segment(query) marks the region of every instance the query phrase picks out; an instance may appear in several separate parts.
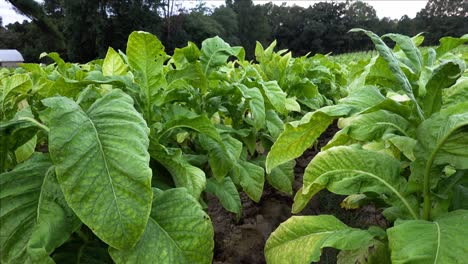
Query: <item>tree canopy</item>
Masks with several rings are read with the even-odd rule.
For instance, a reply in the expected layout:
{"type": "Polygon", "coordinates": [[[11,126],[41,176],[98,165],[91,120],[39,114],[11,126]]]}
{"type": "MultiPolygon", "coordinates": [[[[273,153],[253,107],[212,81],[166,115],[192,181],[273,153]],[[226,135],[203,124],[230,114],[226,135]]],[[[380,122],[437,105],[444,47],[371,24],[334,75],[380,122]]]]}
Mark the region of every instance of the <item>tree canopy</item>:
{"type": "Polygon", "coordinates": [[[0,19],[0,48],[15,48],[21,51],[27,61],[37,61],[41,52],[56,51],[69,60],[84,62],[104,56],[108,46],[124,50],[126,37],[134,30],[144,30],[157,35],[169,50],[183,46],[189,41],[199,44],[206,38],[218,35],[233,45],[243,45],[246,49],[247,58],[252,58],[256,40],[266,45],[276,39],[280,48],[291,50],[296,56],[308,53],[340,53],[371,49],[373,45],[365,38],[356,34],[346,34],[352,28],[359,27],[368,29],[380,34],[391,32],[413,35],[424,32],[426,39],[425,44],[435,45],[440,37],[447,35],[458,37],[468,32],[468,1],[450,0],[429,0],[426,6],[412,19],[405,15],[400,19],[378,18],[375,9],[368,4],[360,1],[332,2],[316,2],[308,7],[280,5],[269,3],[262,5],[255,5],[252,0],[227,0],[224,5],[210,10],[203,2],[188,11],[176,0],[101,0],[89,1],[67,0],[45,0],[40,3],[33,0],[8,0],[21,13],[31,18],[31,22],[17,23],[2,26],[0,19]]]}

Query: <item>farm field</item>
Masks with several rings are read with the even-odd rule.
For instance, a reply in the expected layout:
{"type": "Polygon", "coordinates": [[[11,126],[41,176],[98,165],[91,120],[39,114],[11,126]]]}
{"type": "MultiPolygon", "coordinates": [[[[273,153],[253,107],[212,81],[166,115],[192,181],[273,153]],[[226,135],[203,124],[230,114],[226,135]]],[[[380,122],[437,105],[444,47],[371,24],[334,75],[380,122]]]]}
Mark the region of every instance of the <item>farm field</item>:
{"type": "Polygon", "coordinates": [[[337,55],[292,56],[287,50],[276,50],[276,41],[265,47],[257,42],[254,60],[246,60],[244,48],[230,45],[218,37],[206,39],[199,48],[191,42],[169,55],[156,36],[139,30],[130,34],[125,52],[109,48],[106,57],[84,64],[66,62],[56,53],[44,53],[40,56],[52,63],[46,65],[26,63],[15,69],[0,68],[0,224],[0,263],[204,263],[461,263],[467,258],[468,213],[468,36],[441,38],[439,46],[423,47],[424,35],[411,37],[397,34],[378,36],[370,31],[354,29],[352,34],[366,35],[375,44],[375,51],[337,55]]]}

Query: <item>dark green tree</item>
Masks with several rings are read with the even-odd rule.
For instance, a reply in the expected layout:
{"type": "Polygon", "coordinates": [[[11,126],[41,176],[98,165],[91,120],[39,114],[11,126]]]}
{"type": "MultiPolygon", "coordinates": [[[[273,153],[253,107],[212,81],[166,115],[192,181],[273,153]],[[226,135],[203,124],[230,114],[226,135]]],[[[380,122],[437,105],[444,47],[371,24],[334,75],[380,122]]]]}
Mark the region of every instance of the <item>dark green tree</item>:
{"type": "Polygon", "coordinates": [[[426,38],[426,44],[435,45],[437,44],[439,39],[443,36],[451,36],[458,37],[468,32],[468,0],[429,0],[424,9],[419,12],[416,17],[415,22],[418,28],[427,33],[425,34],[426,38]]]}
{"type": "MultiPolygon", "coordinates": [[[[248,57],[252,58],[254,54],[255,42],[259,41],[265,44],[271,40],[271,29],[267,19],[267,9],[262,6],[258,5],[254,5],[252,0],[235,0],[232,4],[232,9],[236,12],[237,16],[237,22],[239,30],[237,35],[242,45],[245,49],[248,57]]],[[[231,5],[229,2],[227,6],[231,5]]]]}
{"type": "Polygon", "coordinates": [[[222,32],[219,36],[227,42],[232,45],[241,45],[240,40],[237,34],[238,34],[239,30],[237,14],[235,12],[232,8],[226,6],[222,6],[215,9],[211,15],[211,19],[212,18],[223,28],[222,32]]]}

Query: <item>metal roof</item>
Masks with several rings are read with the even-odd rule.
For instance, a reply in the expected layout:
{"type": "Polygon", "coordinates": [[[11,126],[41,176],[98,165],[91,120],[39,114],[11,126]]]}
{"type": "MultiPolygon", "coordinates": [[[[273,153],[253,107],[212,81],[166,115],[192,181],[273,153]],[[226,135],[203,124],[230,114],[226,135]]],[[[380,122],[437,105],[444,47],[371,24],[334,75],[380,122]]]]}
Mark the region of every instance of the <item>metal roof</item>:
{"type": "Polygon", "coordinates": [[[24,60],[21,54],[18,50],[12,49],[0,49],[0,62],[23,62],[24,60]]]}

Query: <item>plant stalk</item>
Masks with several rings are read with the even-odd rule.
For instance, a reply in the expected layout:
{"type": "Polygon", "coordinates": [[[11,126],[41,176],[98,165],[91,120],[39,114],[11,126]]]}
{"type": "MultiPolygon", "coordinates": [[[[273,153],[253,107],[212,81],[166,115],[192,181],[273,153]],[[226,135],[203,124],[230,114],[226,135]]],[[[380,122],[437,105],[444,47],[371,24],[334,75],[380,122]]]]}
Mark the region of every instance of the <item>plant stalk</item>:
{"type": "Polygon", "coordinates": [[[20,117],[19,120],[23,120],[28,121],[32,123],[42,129],[48,133],[50,132],[50,131],[49,127],[48,127],[34,119],[29,117],[20,117]]]}

